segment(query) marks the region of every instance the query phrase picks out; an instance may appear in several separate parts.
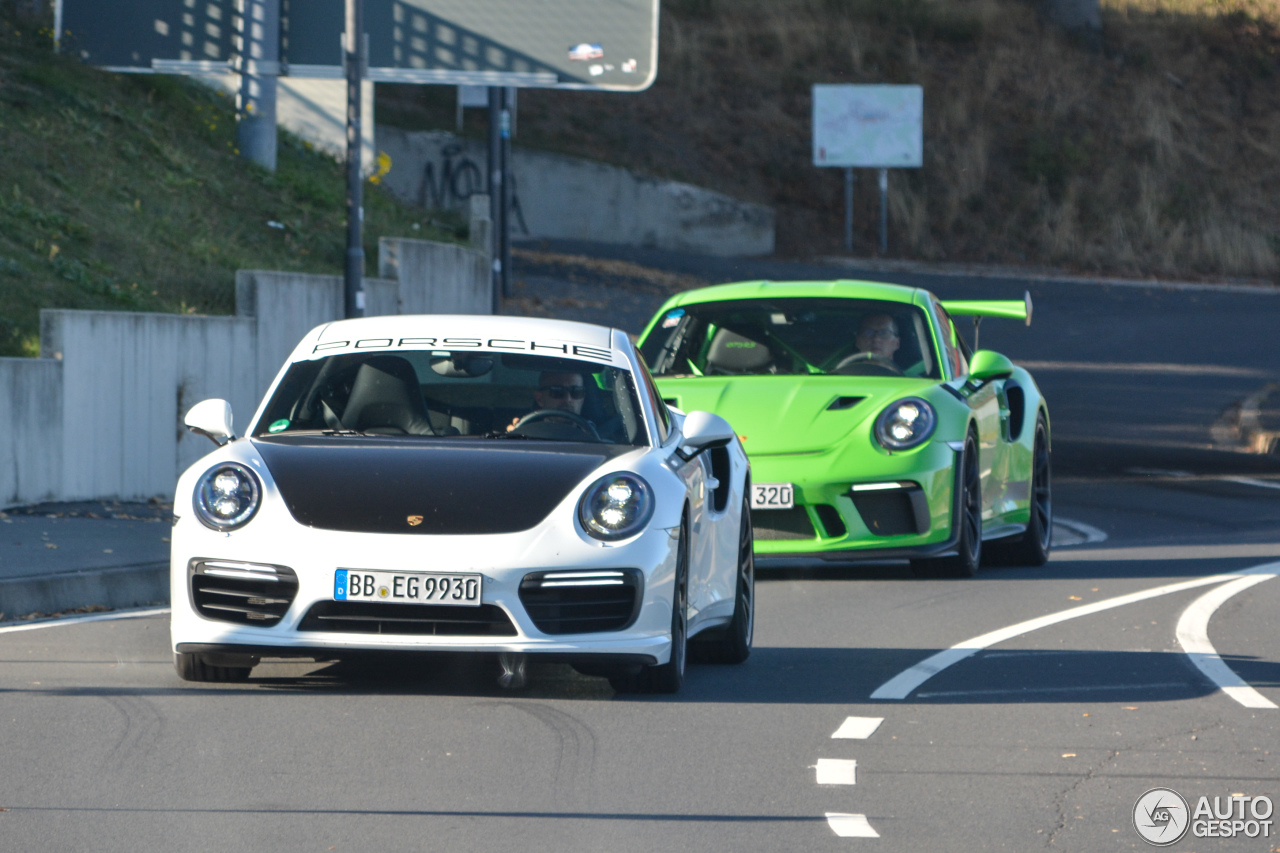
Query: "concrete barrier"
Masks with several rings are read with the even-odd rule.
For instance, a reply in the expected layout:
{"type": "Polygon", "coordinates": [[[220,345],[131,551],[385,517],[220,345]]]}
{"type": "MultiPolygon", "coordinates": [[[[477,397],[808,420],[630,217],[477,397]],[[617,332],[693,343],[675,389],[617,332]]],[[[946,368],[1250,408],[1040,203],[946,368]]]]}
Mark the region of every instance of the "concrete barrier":
{"type": "MultiPolygon", "coordinates": [[[[613,165],[515,148],[512,168],[517,205],[513,218],[512,239],[575,239],[728,256],[773,254],[775,221],[773,209],[688,184],[641,176],[613,165]]],[[[426,207],[463,207],[471,195],[485,191],[487,154],[484,143],[438,131],[409,131],[378,125],[377,146],[391,157],[391,170],[382,180],[401,199],[426,207]]]]}
{"type": "Polygon", "coordinates": [[[61,442],[44,450],[61,457],[62,471],[57,500],[117,499],[132,500],[171,494],[178,473],[208,451],[208,440],[191,434],[182,426],[182,418],[193,403],[215,396],[230,400],[242,428],[256,405],[255,324],[251,319],[102,311],[46,310],[41,312],[41,356],[62,361],[61,442]]]}
{"type": "Polygon", "coordinates": [[[488,257],[484,251],[458,245],[408,239],[383,237],[379,242],[379,273],[384,278],[399,281],[399,314],[492,314],[493,295],[488,257]]]}
{"type": "Polygon", "coordinates": [[[62,446],[62,362],[53,359],[0,358],[0,443],[0,507],[53,499],[61,493],[62,457],[56,450],[62,446]]]}

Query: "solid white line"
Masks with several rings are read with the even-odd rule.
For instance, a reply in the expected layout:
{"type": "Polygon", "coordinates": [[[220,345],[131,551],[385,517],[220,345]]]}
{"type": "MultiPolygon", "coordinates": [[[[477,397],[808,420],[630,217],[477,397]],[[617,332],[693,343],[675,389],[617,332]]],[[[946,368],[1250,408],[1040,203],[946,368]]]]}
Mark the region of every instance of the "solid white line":
{"type": "Polygon", "coordinates": [[[1087,685],[1052,687],[967,690],[927,692],[923,691],[915,694],[917,698],[959,697],[968,696],[1020,695],[1046,693],[1050,694],[1063,693],[1084,693],[1100,691],[1131,691],[1157,689],[1185,688],[1189,686],[1187,682],[1162,682],[1155,683],[1120,685],[1087,685]]]}
{"type": "Polygon", "coordinates": [[[1203,595],[1184,611],[1176,626],[1177,640],[1197,668],[1227,695],[1245,707],[1257,709],[1277,709],[1277,705],[1266,698],[1240,678],[1219,656],[1207,635],[1208,624],[1213,613],[1230,598],[1246,589],[1277,576],[1273,573],[1241,578],[1226,584],[1203,595]]]}
{"type": "Polygon", "coordinates": [[[879,838],[879,834],[871,827],[866,816],[862,814],[826,813],[826,817],[830,826],[837,836],[844,837],[858,837],[879,838]]]}
{"type": "Polygon", "coordinates": [[[855,717],[849,716],[830,737],[834,739],[868,739],[878,728],[885,718],[879,717],[855,717]]]}
{"type": "Polygon", "coordinates": [[[970,639],[935,654],[902,672],[883,684],[870,695],[872,699],[902,700],[922,684],[938,673],[990,646],[1036,630],[1076,618],[1165,595],[1203,586],[1220,583],[1247,575],[1274,573],[1280,568],[1280,563],[1268,563],[1244,571],[1211,576],[1157,587],[1076,607],[1023,622],[970,639]]]}
{"type": "Polygon", "coordinates": [[[816,766],[816,783],[822,785],[854,785],[856,781],[856,761],[840,759],[818,759],[816,766]]]}
{"type": "Polygon", "coordinates": [[[1262,488],[1280,490],[1280,482],[1264,481],[1246,477],[1236,477],[1225,477],[1220,479],[1228,481],[1262,488]]]}
{"type": "Polygon", "coordinates": [[[1094,526],[1074,520],[1055,516],[1052,520],[1053,524],[1059,525],[1073,532],[1085,537],[1085,542],[1079,544],[1091,544],[1106,541],[1108,537],[1107,533],[1094,526]]]}
{"type": "Polygon", "coordinates": [[[92,622],[107,621],[141,618],[169,613],[171,608],[166,607],[140,610],[118,611],[53,619],[23,624],[0,627],[0,634],[27,631],[51,627],[55,627],[92,622]]]}

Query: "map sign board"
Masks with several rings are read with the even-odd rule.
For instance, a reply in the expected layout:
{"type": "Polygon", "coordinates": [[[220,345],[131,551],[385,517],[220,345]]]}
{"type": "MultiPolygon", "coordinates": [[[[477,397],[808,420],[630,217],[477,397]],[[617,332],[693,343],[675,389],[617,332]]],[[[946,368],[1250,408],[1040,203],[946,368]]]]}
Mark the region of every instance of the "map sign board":
{"type": "Polygon", "coordinates": [[[813,113],[813,164],[822,167],[867,168],[917,168],[923,165],[923,89],[917,85],[833,85],[819,84],[812,87],[813,113]]]}
{"type": "MultiPolygon", "coordinates": [[[[364,0],[364,25],[370,45],[367,79],[377,82],[432,83],[623,91],[642,91],[656,78],[659,0],[364,0]]],[[[122,71],[206,73],[233,64],[239,15],[237,0],[57,0],[58,39],[61,49],[73,52],[89,63],[122,71]]],[[[344,27],[344,0],[280,0],[280,73],[284,77],[342,78],[340,35],[344,27]]]]}

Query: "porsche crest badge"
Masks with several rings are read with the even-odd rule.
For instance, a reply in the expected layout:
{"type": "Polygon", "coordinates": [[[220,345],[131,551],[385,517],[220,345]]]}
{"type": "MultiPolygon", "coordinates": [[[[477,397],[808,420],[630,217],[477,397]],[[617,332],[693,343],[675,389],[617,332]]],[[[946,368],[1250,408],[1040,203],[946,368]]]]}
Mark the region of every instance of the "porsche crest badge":
{"type": "Polygon", "coordinates": [[[407,518],[408,526],[415,527],[421,524],[423,520],[423,515],[409,515],[407,518]]]}

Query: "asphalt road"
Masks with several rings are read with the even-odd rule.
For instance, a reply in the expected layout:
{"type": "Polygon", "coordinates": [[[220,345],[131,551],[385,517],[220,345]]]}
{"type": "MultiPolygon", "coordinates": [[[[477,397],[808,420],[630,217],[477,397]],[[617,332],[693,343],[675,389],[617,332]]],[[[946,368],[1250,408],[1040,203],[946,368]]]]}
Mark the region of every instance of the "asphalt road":
{"type": "MultiPolygon", "coordinates": [[[[1280,701],[1280,537],[1280,469],[1275,459],[1209,450],[1209,427],[1227,406],[1280,375],[1276,296],[1032,284],[1037,321],[1030,329],[988,322],[982,342],[1036,367],[1054,416],[1055,512],[1074,523],[1044,569],[989,569],[968,581],[917,581],[901,566],[782,568],[760,573],[755,652],[742,667],[691,666],[684,691],[674,697],[615,696],[607,684],[558,666],[536,666],[524,691],[500,690],[493,670],[470,660],[408,659],[383,664],[265,664],[242,686],[183,684],[172,671],[164,614],[0,632],[0,849],[126,851],[238,850],[465,851],[850,850],[918,851],[1146,849],[1131,820],[1138,796],[1164,785],[1188,798],[1279,795],[1280,701]],[[1193,642],[1204,623],[1209,651],[1193,642]]],[[[1268,838],[1184,839],[1173,850],[1280,851],[1280,815],[1268,838]]],[[[1020,295],[1026,283],[931,281],[942,297],[1020,295]]]]}

